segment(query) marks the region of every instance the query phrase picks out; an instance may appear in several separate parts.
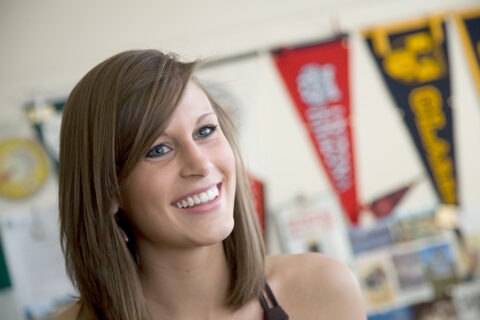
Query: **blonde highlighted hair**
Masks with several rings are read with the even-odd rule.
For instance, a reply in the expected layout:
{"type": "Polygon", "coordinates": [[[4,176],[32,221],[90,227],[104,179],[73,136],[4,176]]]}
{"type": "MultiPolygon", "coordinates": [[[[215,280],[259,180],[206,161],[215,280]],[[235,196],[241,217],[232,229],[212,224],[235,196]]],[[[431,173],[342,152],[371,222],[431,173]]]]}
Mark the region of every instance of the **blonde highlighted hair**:
{"type": "MultiPolygon", "coordinates": [[[[127,247],[118,224],[128,231],[128,222],[116,218],[112,211],[114,201],[119,198],[119,187],[163,130],[174,112],[187,84],[192,78],[198,62],[184,63],[175,56],[155,50],[134,50],[120,53],[100,63],[87,73],[75,87],[68,98],[64,109],[60,141],[59,180],[59,199],[61,240],[68,274],[80,294],[81,318],[127,320],[150,319],[139,276],[141,271],[136,260],[134,238],[127,247]]],[[[228,238],[224,240],[224,248],[230,269],[232,284],[225,302],[228,307],[237,309],[247,302],[258,297],[264,284],[264,254],[263,239],[256,220],[248,180],[238,146],[236,130],[227,113],[209,96],[221,127],[235,155],[237,180],[234,209],[235,226],[228,238]]]]}

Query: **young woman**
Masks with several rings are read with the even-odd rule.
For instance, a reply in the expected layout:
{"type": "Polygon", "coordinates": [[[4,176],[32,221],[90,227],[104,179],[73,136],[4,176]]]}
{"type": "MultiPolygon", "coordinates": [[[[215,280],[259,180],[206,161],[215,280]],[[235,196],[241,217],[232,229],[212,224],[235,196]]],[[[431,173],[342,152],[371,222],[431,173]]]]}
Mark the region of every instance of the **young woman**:
{"type": "Polygon", "coordinates": [[[208,95],[193,76],[196,63],[182,63],[174,56],[154,50],[121,52],[94,67],[73,89],[65,106],[61,131],[59,181],[61,237],[68,273],[81,296],[79,300],[58,319],[249,319],[324,319],[347,320],[365,319],[360,289],[348,268],[320,254],[289,255],[266,257],[233,124],[225,112],[208,95]]]}

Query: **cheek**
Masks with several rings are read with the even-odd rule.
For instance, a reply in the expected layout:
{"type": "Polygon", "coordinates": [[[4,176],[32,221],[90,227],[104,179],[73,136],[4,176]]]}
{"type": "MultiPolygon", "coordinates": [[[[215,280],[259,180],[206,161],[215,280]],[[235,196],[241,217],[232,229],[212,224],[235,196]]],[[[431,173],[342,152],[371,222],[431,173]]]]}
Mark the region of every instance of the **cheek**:
{"type": "Polygon", "coordinates": [[[144,170],[139,172],[134,172],[129,178],[125,186],[122,187],[121,192],[121,207],[129,216],[131,220],[139,222],[151,215],[157,214],[164,209],[165,201],[168,195],[170,188],[167,182],[168,181],[168,177],[157,174],[148,170],[144,170]]]}
{"type": "MultiPolygon", "coordinates": [[[[128,218],[134,233],[139,237],[158,240],[159,230],[165,230],[165,222],[167,222],[167,205],[165,201],[165,191],[164,185],[151,182],[141,185],[135,185],[136,188],[132,187],[129,191],[124,193],[126,195],[121,199],[124,201],[122,208],[128,218]]],[[[171,225],[167,228],[174,229],[171,225]]]]}
{"type": "Polygon", "coordinates": [[[228,180],[227,181],[228,191],[230,201],[233,209],[233,203],[235,198],[236,186],[236,162],[234,152],[225,138],[225,143],[224,147],[221,152],[219,152],[222,170],[228,180]]]}
{"type": "Polygon", "coordinates": [[[218,153],[219,157],[219,161],[223,170],[228,177],[228,178],[233,179],[233,183],[235,181],[236,165],[235,156],[231,147],[225,137],[224,140],[218,153]]]}

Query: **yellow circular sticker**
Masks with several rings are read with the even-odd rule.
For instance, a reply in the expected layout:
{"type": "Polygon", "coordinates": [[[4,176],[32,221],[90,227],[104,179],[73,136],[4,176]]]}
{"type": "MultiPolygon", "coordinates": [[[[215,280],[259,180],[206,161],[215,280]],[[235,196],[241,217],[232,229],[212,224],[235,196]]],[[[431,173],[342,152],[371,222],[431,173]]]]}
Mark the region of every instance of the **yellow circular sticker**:
{"type": "Polygon", "coordinates": [[[42,148],[35,142],[29,139],[17,138],[0,141],[0,196],[16,199],[25,198],[35,193],[46,181],[49,170],[48,158],[42,148]]]}

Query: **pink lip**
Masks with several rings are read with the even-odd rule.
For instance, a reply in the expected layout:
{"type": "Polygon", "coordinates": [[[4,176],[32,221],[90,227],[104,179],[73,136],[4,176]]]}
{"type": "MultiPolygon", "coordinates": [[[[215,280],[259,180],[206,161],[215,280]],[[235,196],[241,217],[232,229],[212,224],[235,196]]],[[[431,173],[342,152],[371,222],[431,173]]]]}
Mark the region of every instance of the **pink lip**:
{"type": "MultiPolygon", "coordinates": [[[[180,213],[193,214],[199,214],[206,213],[210,212],[220,206],[222,202],[223,196],[222,183],[218,183],[217,187],[219,191],[219,196],[218,196],[214,199],[208,202],[201,204],[196,205],[192,207],[183,208],[179,208],[175,205],[174,204],[175,209],[176,209],[182,212],[180,213]]],[[[203,188],[201,192],[210,189],[208,188],[204,189],[203,188]]],[[[193,195],[198,193],[191,193],[188,195],[193,195]]],[[[210,188],[213,186],[211,184],[210,188]]],[[[180,198],[183,199],[185,198],[180,198]]]]}
{"type": "Polygon", "coordinates": [[[182,208],[175,207],[176,209],[181,211],[181,213],[192,214],[202,214],[210,212],[220,206],[222,202],[223,194],[219,187],[219,196],[218,196],[214,199],[213,200],[206,203],[196,205],[192,207],[182,208]]]}
{"type": "Polygon", "coordinates": [[[188,197],[196,195],[202,192],[205,192],[211,188],[216,185],[220,193],[220,187],[221,189],[222,182],[217,183],[211,184],[208,186],[203,188],[197,189],[191,192],[186,194],[172,202],[171,203],[172,206],[177,207],[176,204],[177,202],[181,202],[181,200],[184,200],[188,197]]]}

